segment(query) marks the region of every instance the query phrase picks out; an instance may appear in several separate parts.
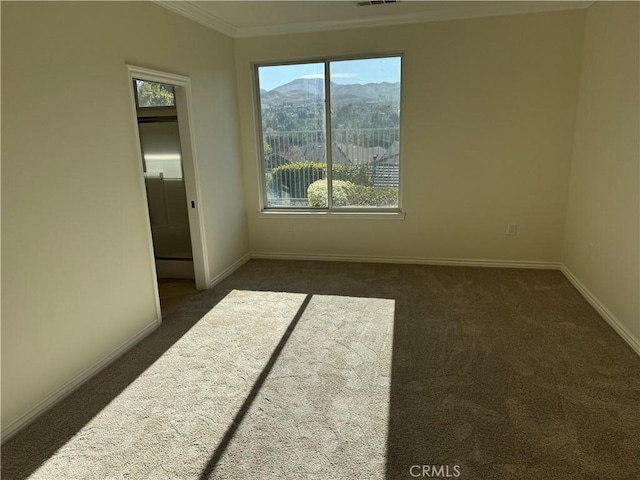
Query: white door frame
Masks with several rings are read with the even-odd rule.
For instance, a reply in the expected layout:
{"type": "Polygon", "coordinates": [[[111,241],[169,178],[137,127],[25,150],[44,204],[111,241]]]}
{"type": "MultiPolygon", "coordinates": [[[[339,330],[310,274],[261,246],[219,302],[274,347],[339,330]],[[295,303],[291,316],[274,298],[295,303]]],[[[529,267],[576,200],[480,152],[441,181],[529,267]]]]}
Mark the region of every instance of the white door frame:
{"type": "MultiPolygon", "coordinates": [[[[138,125],[133,79],[145,80],[175,86],[175,96],[180,140],[181,144],[183,173],[185,185],[188,216],[193,258],[196,288],[200,290],[209,288],[209,267],[207,255],[202,200],[196,154],[192,115],[192,99],[190,78],[186,76],[163,72],[127,64],[127,68],[133,116],[133,123],[140,169],[140,180],[143,186],[144,198],[144,208],[148,219],[147,230],[153,267],[152,275],[157,289],[157,278],[151,226],[148,214],[148,202],[144,180],[143,160],[138,125]]],[[[156,293],[159,308],[159,293],[156,289],[156,293]]]]}

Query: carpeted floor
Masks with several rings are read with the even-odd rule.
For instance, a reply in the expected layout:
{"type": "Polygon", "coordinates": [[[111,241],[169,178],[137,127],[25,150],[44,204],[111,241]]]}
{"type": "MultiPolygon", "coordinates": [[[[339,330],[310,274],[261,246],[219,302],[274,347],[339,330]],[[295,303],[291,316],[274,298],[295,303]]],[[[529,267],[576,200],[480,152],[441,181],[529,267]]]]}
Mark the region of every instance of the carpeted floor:
{"type": "Polygon", "coordinates": [[[253,260],[215,288],[201,293],[169,313],[158,331],[2,446],[2,479],[80,479],[408,479],[412,478],[511,479],[640,479],[640,359],[597,314],[558,271],[253,260]]]}
{"type": "Polygon", "coordinates": [[[164,316],[181,304],[187,301],[198,293],[195,284],[195,280],[191,279],[163,278],[158,280],[159,293],[162,315],[164,316]]]}

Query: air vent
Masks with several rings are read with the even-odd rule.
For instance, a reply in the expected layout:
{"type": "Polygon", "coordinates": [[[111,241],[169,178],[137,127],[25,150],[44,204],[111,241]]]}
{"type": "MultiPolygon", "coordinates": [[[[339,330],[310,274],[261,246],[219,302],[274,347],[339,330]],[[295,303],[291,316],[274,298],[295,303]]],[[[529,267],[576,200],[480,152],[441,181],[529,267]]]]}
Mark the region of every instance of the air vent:
{"type": "Polygon", "coordinates": [[[358,7],[359,6],[369,6],[380,5],[398,3],[398,0],[374,0],[370,1],[363,1],[357,2],[358,7]]]}

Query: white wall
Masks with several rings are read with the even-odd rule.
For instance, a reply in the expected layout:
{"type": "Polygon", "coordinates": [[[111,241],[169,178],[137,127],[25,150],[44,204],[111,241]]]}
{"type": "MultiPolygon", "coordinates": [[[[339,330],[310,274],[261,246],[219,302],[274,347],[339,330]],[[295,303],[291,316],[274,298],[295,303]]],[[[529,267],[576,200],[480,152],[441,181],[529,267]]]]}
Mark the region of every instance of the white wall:
{"type": "Polygon", "coordinates": [[[640,235],[639,176],[640,150],[640,100],[639,96],[640,74],[640,5],[635,2],[597,2],[588,7],[585,27],[583,55],[565,231],[562,262],[621,324],[634,339],[640,352],[640,279],[639,262],[640,235]]]}
{"type": "Polygon", "coordinates": [[[555,262],[560,260],[581,54],[584,10],[303,34],[236,39],[236,59],[246,195],[251,252],[513,260],[555,262]],[[250,62],[394,51],[404,51],[402,177],[406,221],[303,219],[288,220],[258,218],[258,158],[250,62]],[[518,236],[506,236],[507,223],[518,223],[518,236]]]}
{"type": "Polygon", "coordinates": [[[2,320],[2,430],[61,386],[83,372],[156,320],[152,268],[146,230],[147,218],[125,63],[191,76],[193,93],[193,115],[211,275],[215,276],[248,252],[248,243],[240,164],[233,40],[148,2],[2,2],[2,320]]]}

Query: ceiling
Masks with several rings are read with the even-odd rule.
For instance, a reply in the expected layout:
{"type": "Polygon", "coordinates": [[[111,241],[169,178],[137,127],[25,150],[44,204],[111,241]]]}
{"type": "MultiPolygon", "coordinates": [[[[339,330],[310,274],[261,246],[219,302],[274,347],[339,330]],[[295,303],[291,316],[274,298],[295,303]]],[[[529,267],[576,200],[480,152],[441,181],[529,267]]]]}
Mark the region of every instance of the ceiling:
{"type": "Polygon", "coordinates": [[[445,20],[582,8],[586,8],[593,1],[422,1],[406,0],[395,3],[359,7],[356,0],[312,1],[237,1],[156,1],[160,5],[184,16],[235,38],[341,29],[445,20]]]}

